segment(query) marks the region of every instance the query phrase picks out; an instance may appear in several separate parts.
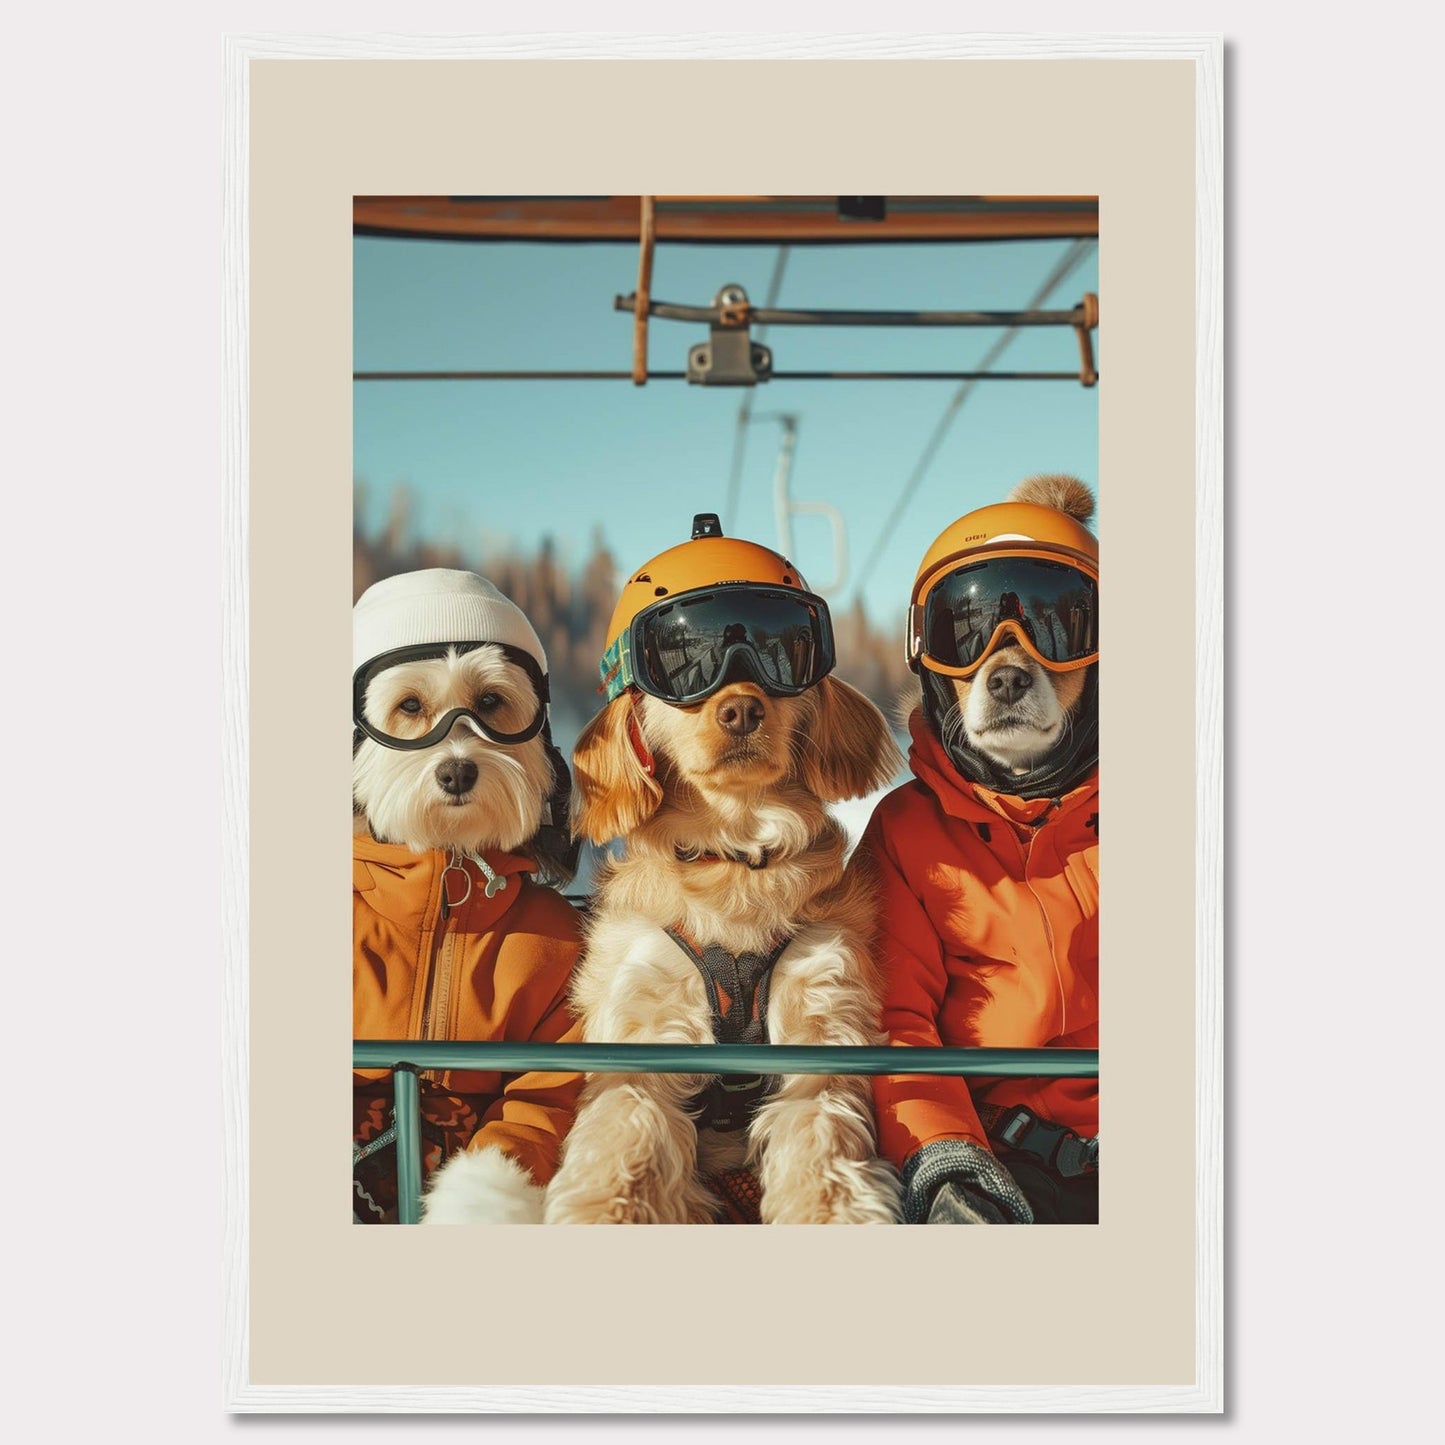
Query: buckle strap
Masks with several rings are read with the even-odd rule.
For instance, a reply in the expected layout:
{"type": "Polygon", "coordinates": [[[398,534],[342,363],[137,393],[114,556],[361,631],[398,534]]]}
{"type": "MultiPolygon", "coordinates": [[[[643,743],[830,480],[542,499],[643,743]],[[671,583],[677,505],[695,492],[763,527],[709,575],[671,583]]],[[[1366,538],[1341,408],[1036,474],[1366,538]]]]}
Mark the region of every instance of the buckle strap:
{"type": "Polygon", "coordinates": [[[1005,1109],[984,1105],[979,1109],[980,1117],[991,1137],[1010,1148],[1033,1155],[1063,1177],[1075,1177],[1098,1169],[1099,1151],[1098,1137],[1085,1139],[1072,1129],[1041,1117],[1023,1105],[1005,1109]]]}
{"type": "Polygon", "coordinates": [[[742,1078],[720,1076],[713,1079],[687,1106],[697,1129],[709,1128],[725,1134],[748,1128],[759,1106],[776,1089],[777,1081],[773,1076],[753,1076],[742,1078]]]}

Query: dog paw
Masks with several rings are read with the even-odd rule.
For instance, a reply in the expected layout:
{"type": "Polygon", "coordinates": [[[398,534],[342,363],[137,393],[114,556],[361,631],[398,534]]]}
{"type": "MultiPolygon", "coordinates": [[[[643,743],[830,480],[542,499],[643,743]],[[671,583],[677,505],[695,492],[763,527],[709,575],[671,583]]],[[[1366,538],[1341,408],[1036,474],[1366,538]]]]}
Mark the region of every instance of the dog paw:
{"type": "Polygon", "coordinates": [[[494,1145],[478,1150],[465,1150],[455,1155],[435,1174],[423,1202],[423,1224],[542,1223],[544,1194],[524,1168],[494,1145]]]}
{"type": "Polygon", "coordinates": [[[833,1215],[828,1222],[854,1224],[896,1224],[902,1221],[902,1190],[897,1173],[891,1166],[879,1159],[858,1166],[850,1187],[840,1190],[835,1200],[833,1215]]]}
{"type": "Polygon", "coordinates": [[[589,1188],[559,1175],[547,1193],[544,1220],[550,1224],[658,1224],[712,1223],[721,1207],[721,1201],[699,1184],[665,1192],[658,1189],[655,1181],[644,1179],[621,1181],[611,1187],[589,1188]]]}
{"type": "Polygon", "coordinates": [[[794,1224],[894,1224],[902,1221],[902,1194],[897,1172],[883,1160],[835,1161],[821,1174],[811,1178],[772,1182],[764,1191],[760,1212],[763,1223],[794,1224]]]}
{"type": "Polygon", "coordinates": [[[544,1207],[544,1222],[548,1224],[578,1225],[626,1222],[611,1217],[610,1201],[604,1199],[579,1197],[574,1191],[556,1195],[549,1188],[544,1207]]]}

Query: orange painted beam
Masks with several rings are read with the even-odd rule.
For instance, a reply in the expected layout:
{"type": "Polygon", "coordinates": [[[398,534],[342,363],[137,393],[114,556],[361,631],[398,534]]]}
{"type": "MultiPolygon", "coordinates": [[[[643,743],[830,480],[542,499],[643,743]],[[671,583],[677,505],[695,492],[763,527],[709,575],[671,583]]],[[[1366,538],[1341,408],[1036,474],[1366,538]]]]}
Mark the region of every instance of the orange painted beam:
{"type": "MultiPolygon", "coordinates": [[[[880,242],[1091,237],[1098,235],[1098,198],[1089,196],[1027,197],[888,197],[885,221],[839,220],[834,197],[656,197],[655,232],[656,242],[742,242],[784,244],[818,242],[880,242]]],[[[375,196],[354,198],[353,223],[357,234],[484,240],[639,241],[639,197],[435,197],[375,196]]]]}

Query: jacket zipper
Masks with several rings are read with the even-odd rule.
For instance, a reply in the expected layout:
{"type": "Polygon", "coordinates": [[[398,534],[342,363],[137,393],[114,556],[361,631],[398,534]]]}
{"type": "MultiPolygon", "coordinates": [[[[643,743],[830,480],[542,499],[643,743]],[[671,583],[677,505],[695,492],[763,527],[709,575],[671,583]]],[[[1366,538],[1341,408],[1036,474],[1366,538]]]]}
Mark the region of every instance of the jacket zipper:
{"type": "MultiPolygon", "coordinates": [[[[452,858],[447,858],[440,883],[440,900],[438,917],[432,931],[432,944],[420,1027],[421,1039],[445,1039],[452,967],[450,957],[450,929],[451,909],[448,902],[446,887],[446,873],[452,865],[452,858]],[[448,956],[443,966],[443,954],[448,956]]],[[[423,1070],[423,1077],[435,1081],[444,1077],[443,1071],[423,1070]]]]}
{"type": "Polygon", "coordinates": [[[1032,830],[1026,843],[1020,841],[1016,830],[1010,824],[1009,831],[1019,849],[1023,866],[1023,882],[1038,906],[1042,919],[1052,967],[1054,972],[1060,1011],[1059,1037],[1067,1034],[1067,1008],[1066,995],[1059,967],[1051,922],[1046,907],[1034,888],[1029,873],[1032,847],[1040,832],[1032,830]]]}

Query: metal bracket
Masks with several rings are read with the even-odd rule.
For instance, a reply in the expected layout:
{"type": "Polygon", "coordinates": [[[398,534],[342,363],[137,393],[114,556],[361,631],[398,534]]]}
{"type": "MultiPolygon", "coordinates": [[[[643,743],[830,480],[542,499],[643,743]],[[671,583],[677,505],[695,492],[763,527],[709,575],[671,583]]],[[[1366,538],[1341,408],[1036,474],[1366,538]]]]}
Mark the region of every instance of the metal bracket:
{"type": "Polygon", "coordinates": [[[655,245],[655,209],[653,196],[642,196],[641,201],[639,228],[639,271],[635,313],[632,379],[635,385],[645,385],[648,375],[647,357],[648,347],[648,324],[650,312],[650,291],[655,245]]]}
{"type": "Polygon", "coordinates": [[[718,292],[713,301],[714,314],[710,319],[710,340],[689,348],[686,378],[689,383],[707,386],[752,386],[771,378],[772,354],[768,347],[752,340],[750,330],[752,308],[744,288],[736,283],[729,283],[718,292]]]}
{"type": "Polygon", "coordinates": [[[1095,365],[1090,332],[1099,325],[1099,299],[1095,293],[1086,293],[1079,309],[1080,318],[1074,325],[1079,342],[1081,362],[1079,380],[1085,388],[1093,387],[1099,379],[1095,365]]]}

